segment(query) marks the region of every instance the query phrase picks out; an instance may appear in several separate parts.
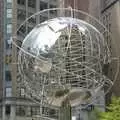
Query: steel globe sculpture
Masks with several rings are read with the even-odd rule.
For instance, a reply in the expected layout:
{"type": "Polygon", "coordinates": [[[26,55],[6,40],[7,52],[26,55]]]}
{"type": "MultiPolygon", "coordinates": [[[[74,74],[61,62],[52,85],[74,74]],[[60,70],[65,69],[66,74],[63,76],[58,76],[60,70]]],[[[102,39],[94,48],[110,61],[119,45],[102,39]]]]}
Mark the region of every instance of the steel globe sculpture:
{"type": "MultiPolygon", "coordinates": [[[[109,49],[101,31],[98,30],[96,26],[87,21],[89,19],[82,19],[84,15],[82,15],[81,19],[78,17],[74,17],[70,14],[73,12],[77,14],[82,14],[84,14],[79,11],[68,9],[70,8],[62,9],[57,9],[57,8],[50,11],[58,10],[59,12],[61,11],[65,14],[59,14],[59,16],[54,17],[47,20],[38,24],[26,35],[19,46],[16,42],[17,41],[13,41],[15,45],[19,48],[18,56],[19,70],[21,75],[25,77],[25,81],[24,79],[25,84],[30,91],[35,94],[38,99],[46,104],[50,105],[54,107],[60,107],[64,101],[68,100],[71,107],[75,107],[81,104],[87,104],[91,103],[94,98],[99,91],[102,90],[106,93],[109,88],[110,88],[112,84],[111,80],[106,77],[103,73],[103,69],[104,65],[110,61],[109,56],[109,49]]],[[[43,11],[36,14],[37,15],[42,14],[47,11],[43,11]]],[[[104,28],[101,24],[97,23],[99,21],[96,21],[97,25],[102,26],[102,30],[104,28]]]]}

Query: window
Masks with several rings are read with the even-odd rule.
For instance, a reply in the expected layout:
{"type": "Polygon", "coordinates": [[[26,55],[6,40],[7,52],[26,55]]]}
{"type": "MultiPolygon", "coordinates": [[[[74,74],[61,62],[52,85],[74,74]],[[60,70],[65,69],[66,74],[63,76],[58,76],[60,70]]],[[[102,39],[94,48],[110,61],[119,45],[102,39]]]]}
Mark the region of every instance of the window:
{"type": "Polygon", "coordinates": [[[8,38],[7,43],[10,47],[12,45],[12,41],[13,40],[9,39],[8,38]]]}
{"type": "Polygon", "coordinates": [[[55,115],[57,115],[55,109],[50,109],[49,112],[50,117],[54,118],[58,117],[55,115]]]}
{"type": "Polygon", "coordinates": [[[24,25],[20,27],[19,31],[23,36],[25,34],[26,30],[26,25],[25,27],[24,25]]]}
{"type": "Polygon", "coordinates": [[[18,9],[17,12],[17,18],[23,20],[25,20],[26,16],[26,11],[24,10],[18,9]]]}
{"type": "Polygon", "coordinates": [[[48,17],[46,16],[40,16],[40,22],[44,22],[44,21],[48,20],[48,17]]]}
{"type": "Polygon", "coordinates": [[[17,0],[17,3],[21,5],[25,5],[25,0],[17,0]]]}
{"type": "Polygon", "coordinates": [[[2,116],[2,107],[0,105],[0,119],[2,116]]]}
{"type": "Polygon", "coordinates": [[[72,116],[72,120],[76,120],[76,116],[72,116]]]}
{"type": "Polygon", "coordinates": [[[27,106],[27,113],[26,111],[27,115],[25,115],[30,117],[31,115],[32,107],[31,106],[27,106]]]}
{"type": "Polygon", "coordinates": [[[36,6],[36,0],[28,0],[28,7],[30,7],[35,8],[36,6]]]}
{"type": "Polygon", "coordinates": [[[7,0],[7,3],[12,3],[12,0],[7,0]]]}
{"type": "Polygon", "coordinates": [[[12,18],[12,9],[7,9],[7,18],[12,18]]]}
{"type": "Polygon", "coordinates": [[[11,108],[10,105],[6,105],[5,110],[6,115],[10,115],[11,108]]]}
{"type": "Polygon", "coordinates": [[[12,48],[10,47],[12,46],[8,43],[8,39],[6,42],[6,49],[12,48]]]}
{"type": "Polygon", "coordinates": [[[12,19],[11,18],[7,18],[6,21],[7,24],[12,24],[12,19]]]}
{"type": "Polygon", "coordinates": [[[11,63],[12,61],[12,55],[6,55],[5,62],[7,64],[11,63]]]}
{"type": "Polygon", "coordinates": [[[6,97],[11,97],[12,95],[12,88],[8,87],[10,88],[6,88],[6,97]]]}
{"type": "Polygon", "coordinates": [[[7,5],[6,7],[9,9],[12,8],[12,4],[10,3],[8,4],[7,5]]]}
{"type": "Polygon", "coordinates": [[[36,106],[32,107],[31,112],[32,115],[39,115],[40,111],[40,108],[38,107],[34,107],[36,106]]]}
{"type": "Polygon", "coordinates": [[[56,8],[56,6],[54,5],[50,5],[50,8],[56,8]]]}
{"type": "Polygon", "coordinates": [[[20,90],[20,96],[25,96],[25,90],[26,89],[22,88],[20,90]]]}
{"type": "Polygon", "coordinates": [[[51,10],[50,13],[51,14],[57,15],[57,11],[55,10],[51,10]]]}
{"type": "Polygon", "coordinates": [[[16,106],[16,115],[19,116],[25,116],[25,110],[26,112],[25,108],[27,107],[23,106],[16,106]]]}
{"type": "Polygon", "coordinates": [[[32,27],[28,27],[28,33],[34,28],[32,27]]]}
{"type": "Polygon", "coordinates": [[[36,19],[32,17],[28,20],[29,22],[30,23],[36,24],[34,23],[36,23],[36,19]]]}
{"type": "Polygon", "coordinates": [[[7,33],[12,33],[12,24],[8,24],[7,27],[7,33]]]}
{"type": "Polygon", "coordinates": [[[6,81],[11,81],[11,75],[10,71],[6,71],[5,74],[6,81]]]}
{"type": "Polygon", "coordinates": [[[47,9],[48,8],[48,4],[44,2],[41,1],[40,4],[40,10],[47,9]]]}
{"type": "MultiPolygon", "coordinates": [[[[32,16],[34,13],[28,12],[28,17],[32,16]]],[[[34,18],[35,18],[35,17],[34,16],[34,18]]]]}
{"type": "Polygon", "coordinates": [[[33,15],[34,14],[29,12],[28,14],[29,18],[31,16],[32,16],[29,20],[27,20],[31,23],[35,24],[36,22],[36,17],[31,15],[33,15]]]}

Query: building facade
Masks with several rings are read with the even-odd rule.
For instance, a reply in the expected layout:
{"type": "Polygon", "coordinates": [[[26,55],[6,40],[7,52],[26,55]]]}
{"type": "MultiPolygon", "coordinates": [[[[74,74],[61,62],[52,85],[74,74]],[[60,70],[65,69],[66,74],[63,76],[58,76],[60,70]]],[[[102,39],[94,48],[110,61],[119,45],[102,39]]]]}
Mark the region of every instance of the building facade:
{"type": "Polygon", "coordinates": [[[108,96],[112,96],[110,95],[112,94],[116,96],[120,96],[120,75],[119,73],[117,77],[116,74],[117,72],[118,74],[120,66],[119,65],[120,59],[119,61],[120,53],[119,54],[120,48],[119,44],[120,40],[120,21],[119,23],[120,19],[120,1],[118,0],[102,0],[101,3],[102,1],[101,15],[103,22],[104,26],[105,25],[109,32],[109,34],[105,34],[105,38],[108,43],[110,49],[111,55],[111,56],[116,59],[112,60],[112,64],[111,65],[107,65],[109,66],[107,72],[107,73],[111,80],[115,80],[115,82],[112,89],[111,90],[108,96]]]}
{"type": "Polygon", "coordinates": [[[64,6],[67,7],[72,7],[74,9],[81,10],[87,12],[89,11],[88,7],[89,9],[89,0],[83,0],[85,1],[81,0],[65,0],[64,2],[64,6]]]}
{"type": "MultiPolygon", "coordinates": [[[[3,51],[4,43],[2,39],[3,39],[3,16],[2,18],[3,14],[3,0],[0,0],[0,19],[1,17],[0,22],[0,101],[1,101],[3,94],[3,80],[2,82],[3,78],[3,68],[4,58],[3,51]]],[[[2,105],[0,102],[0,119],[2,116],[2,105]]]]}
{"type": "Polygon", "coordinates": [[[0,59],[0,96],[1,100],[0,105],[0,112],[1,120],[21,120],[27,118],[25,119],[31,120],[31,117],[36,115],[40,113],[38,105],[37,105],[30,100],[26,98],[24,94],[25,90],[20,86],[18,73],[17,58],[17,50],[15,46],[12,43],[11,37],[13,36],[17,36],[17,39],[21,39],[22,35],[26,35],[29,31],[30,32],[33,27],[34,26],[40,22],[45,20],[48,19],[48,16],[54,15],[58,14],[56,12],[52,13],[51,12],[46,15],[34,18],[31,18],[27,24],[21,27],[20,31],[21,32],[16,34],[16,32],[19,27],[23,22],[25,20],[30,16],[35,13],[41,10],[49,8],[56,8],[58,5],[58,1],[56,0],[42,1],[44,0],[0,0],[0,17],[4,20],[0,19],[0,26],[0,54],[2,59],[0,59]]]}
{"type": "Polygon", "coordinates": [[[89,0],[89,14],[96,18],[96,19],[101,20],[101,4],[100,0],[89,0]]]}

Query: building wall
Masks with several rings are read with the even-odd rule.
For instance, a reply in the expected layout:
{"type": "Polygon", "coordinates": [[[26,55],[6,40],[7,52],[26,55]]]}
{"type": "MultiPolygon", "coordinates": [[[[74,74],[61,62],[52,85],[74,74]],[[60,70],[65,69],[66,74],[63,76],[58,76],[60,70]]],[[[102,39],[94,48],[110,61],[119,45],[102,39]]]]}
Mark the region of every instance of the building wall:
{"type": "MultiPolygon", "coordinates": [[[[119,23],[120,19],[120,1],[118,0],[109,0],[109,1],[107,0],[107,2],[104,0],[102,4],[103,4],[102,7],[103,8],[102,11],[102,16],[104,25],[105,25],[110,32],[110,36],[108,33],[105,37],[109,45],[110,50],[111,54],[112,57],[115,58],[119,58],[120,56],[120,52],[119,54],[120,48],[120,44],[119,46],[120,40],[120,21],[119,23]]],[[[120,60],[114,60],[109,66],[108,71],[108,75],[111,80],[115,80],[116,77],[115,76],[116,73],[120,67],[118,63],[120,60]]],[[[119,74],[113,87],[110,92],[117,96],[120,96],[120,74],[119,74]]]]}
{"type": "MultiPolygon", "coordinates": [[[[120,51],[119,53],[120,49],[120,44],[119,46],[120,42],[120,1],[118,1],[113,7],[111,11],[111,27],[112,39],[111,44],[112,48],[111,46],[112,50],[112,56],[115,57],[119,58],[120,59],[120,51]]],[[[113,90],[114,91],[112,91],[114,95],[119,96],[120,96],[120,72],[119,74],[115,83],[114,82],[113,90]]],[[[113,73],[113,76],[116,71],[117,73],[117,68],[118,66],[120,70],[120,65],[119,67],[116,63],[115,65],[111,66],[111,69],[113,73]]],[[[116,62],[120,62],[120,60],[119,60],[116,62]]],[[[114,78],[113,79],[114,81],[114,78]]]]}
{"type": "Polygon", "coordinates": [[[3,38],[3,30],[2,32],[3,26],[3,0],[0,0],[0,19],[1,17],[0,22],[0,100],[2,97],[2,92],[3,94],[2,88],[3,88],[2,84],[3,80],[3,47],[4,45],[2,40],[3,38]]]}
{"type": "Polygon", "coordinates": [[[89,14],[96,18],[96,19],[101,20],[101,16],[100,18],[101,12],[101,3],[100,2],[102,1],[98,0],[89,0],[89,14]]]}
{"type": "MultiPolygon", "coordinates": [[[[4,44],[2,43],[4,43],[2,39],[3,39],[3,30],[2,32],[3,28],[3,0],[0,0],[0,102],[2,100],[3,92],[3,61],[4,63],[3,57],[4,59],[3,52],[3,48],[4,44]]],[[[2,106],[0,103],[0,120],[2,116],[2,106]]]]}
{"type": "Polygon", "coordinates": [[[100,19],[101,9],[101,4],[100,0],[64,0],[64,3],[65,7],[69,7],[70,6],[74,9],[82,10],[82,11],[86,12],[95,17],[98,19],[100,19]]]}
{"type": "MultiPolygon", "coordinates": [[[[1,77],[0,79],[0,92],[5,94],[3,95],[5,96],[1,95],[1,97],[4,97],[3,101],[1,102],[2,106],[2,120],[15,120],[17,119],[15,114],[16,112],[17,103],[16,102],[20,97],[25,99],[25,95],[22,96],[21,90],[23,90],[23,88],[20,88],[20,85],[17,80],[18,80],[17,57],[17,50],[15,46],[11,44],[11,35],[16,41],[16,33],[17,29],[22,22],[27,18],[33,14],[41,10],[46,9],[50,7],[53,8],[53,7],[57,7],[58,4],[56,0],[50,0],[49,2],[41,0],[7,0],[3,0],[4,4],[4,7],[1,3],[2,0],[0,0],[0,15],[4,20],[3,28],[2,30],[0,25],[0,29],[3,33],[3,37],[2,40],[0,36],[0,55],[3,55],[3,59],[1,59],[0,63],[0,75],[1,73],[0,77],[3,75],[3,79],[1,77]],[[5,64],[1,64],[2,60],[4,63],[5,64]],[[16,105],[13,105],[13,103],[16,103],[16,105]],[[16,101],[13,102],[14,98],[16,101]],[[4,48],[1,47],[2,45],[4,48]],[[4,14],[4,15],[2,14],[3,12],[4,14]],[[2,79],[3,80],[3,84],[2,81],[2,79]],[[1,88],[3,87],[4,89],[1,88]]],[[[27,25],[26,24],[22,30],[23,33],[26,34],[37,24],[42,20],[48,19],[48,16],[44,16],[44,19],[39,18],[33,19],[27,25]],[[33,23],[33,27],[32,25],[33,23]]],[[[24,106],[23,103],[19,103],[20,107],[22,106],[24,106]]],[[[1,106],[0,108],[0,114],[1,112],[1,106]]],[[[19,112],[21,112],[21,108],[19,110],[19,112]]],[[[52,14],[50,13],[49,13],[50,15],[52,14]]],[[[20,36],[21,35],[17,36],[20,37],[20,36]]],[[[25,117],[25,115],[22,116],[25,117]]],[[[26,102],[25,100],[24,103],[26,102]]]]}
{"type": "MultiPolygon", "coordinates": [[[[16,46],[12,45],[12,62],[11,66],[12,70],[11,74],[12,78],[12,97],[16,97],[16,93],[17,95],[16,91],[17,85],[16,86],[17,82],[16,80],[17,78],[17,63],[16,65],[17,61],[17,53],[16,46]]],[[[13,11],[12,16],[13,14],[12,19],[12,35],[13,39],[16,39],[17,34],[16,36],[17,26],[17,1],[15,0],[13,0],[13,4],[12,2],[13,7],[11,8],[13,9],[12,13],[13,11]]]]}
{"type": "Polygon", "coordinates": [[[73,7],[71,8],[81,10],[87,12],[88,12],[88,7],[89,9],[88,5],[89,7],[89,0],[64,0],[64,6],[67,7],[73,7]]]}

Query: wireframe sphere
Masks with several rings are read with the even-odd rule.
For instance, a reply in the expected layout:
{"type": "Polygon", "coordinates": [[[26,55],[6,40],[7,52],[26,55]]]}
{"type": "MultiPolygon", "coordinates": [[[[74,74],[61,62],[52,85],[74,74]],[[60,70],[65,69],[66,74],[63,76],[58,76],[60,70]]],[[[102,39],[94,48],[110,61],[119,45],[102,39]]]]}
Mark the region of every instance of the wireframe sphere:
{"type": "Polygon", "coordinates": [[[107,56],[106,47],[103,36],[96,28],[84,21],[75,18],[69,17],[59,17],[57,18],[51,19],[42,23],[37,25],[25,38],[22,43],[21,49],[19,53],[19,67],[21,72],[26,78],[30,88],[34,91],[36,95],[42,96],[44,93],[44,99],[53,105],[60,106],[62,101],[69,98],[72,106],[76,106],[84,101],[86,102],[87,100],[96,94],[99,90],[103,88],[105,83],[107,79],[103,74],[103,65],[107,56]]]}

